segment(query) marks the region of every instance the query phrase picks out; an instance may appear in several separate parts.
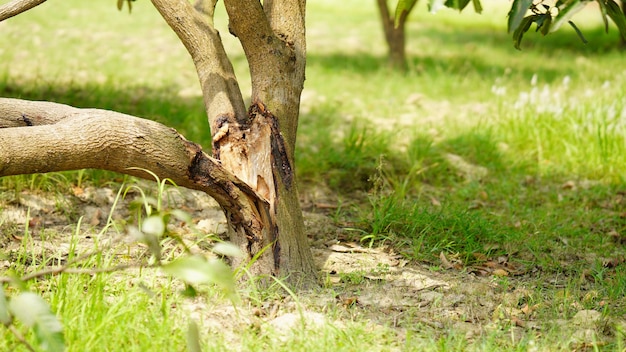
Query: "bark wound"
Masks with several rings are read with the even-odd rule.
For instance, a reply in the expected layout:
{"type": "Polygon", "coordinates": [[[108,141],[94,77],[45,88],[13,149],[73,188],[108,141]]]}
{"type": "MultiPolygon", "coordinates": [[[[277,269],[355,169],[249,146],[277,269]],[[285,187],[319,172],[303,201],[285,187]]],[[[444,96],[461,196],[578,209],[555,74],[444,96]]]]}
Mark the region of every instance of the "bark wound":
{"type": "Polygon", "coordinates": [[[209,169],[215,167],[215,164],[211,162],[208,156],[202,151],[200,146],[192,142],[188,142],[187,147],[189,151],[195,151],[195,154],[190,162],[188,173],[189,178],[195,182],[219,191],[219,195],[216,199],[225,212],[232,226],[243,230],[249,243],[249,248],[252,248],[253,244],[261,241],[261,238],[257,235],[262,233],[263,225],[258,217],[258,213],[254,213],[252,210],[241,203],[242,200],[239,192],[243,192],[247,197],[256,201],[257,212],[267,211],[267,204],[251,189],[244,184],[234,184],[226,180],[215,179],[206,176],[210,174],[209,169]]]}
{"type": "MultiPolygon", "coordinates": [[[[281,250],[278,239],[280,230],[277,225],[277,204],[279,192],[292,189],[294,180],[293,169],[287,151],[286,141],[280,132],[278,120],[260,101],[251,105],[246,116],[220,116],[213,125],[213,156],[221,161],[221,166],[236,175],[254,193],[254,197],[249,197],[249,207],[240,209],[224,207],[235,232],[243,230],[246,236],[245,246],[250,256],[254,256],[256,252],[271,243],[273,265],[276,273],[279,272],[281,250]],[[260,224],[254,231],[248,228],[250,221],[260,224]],[[246,218],[240,215],[241,211],[248,211],[250,216],[246,218]]],[[[197,157],[192,164],[200,164],[203,158],[197,157]]],[[[190,169],[192,175],[202,170],[190,169]]]]}
{"type": "MultiPolygon", "coordinates": [[[[293,169],[288,156],[284,138],[279,129],[278,120],[265,106],[262,102],[256,102],[251,105],[248,112],[249,120],[251,124],[258,123],[264,123],[268,125],[270,133],[269,137],[270,141],[270,156],[272,171],[272,181],[274,188],[270,198],[270,225],[269,234],[274,260],[274,265],[277,272],[280,267],[280,258],[279,229],[276,223],[276,209],[274,205],[276,203],[279,192],[279,181],[278,176],[287,191],[291,189],[293,182],[293,169]],[[262,119],[257,118],[262,115],[262,119]]],[[[265,182],[264,187],[270,187],[265,182]]]]}
{"type": "MultiPolygon", "coordinates": [[[[290,190],[293,182],[293,169],[287,154],[287,150],[284,139],[279,129],[278,120],[270,111],[266,109],[263,103],[258,102],[250,106],[249,113],[251,121],[258,114],[262,115],[265,119],[266,123],[268,123],[271,131],[271,157],[273,169],[279,174],[287,190],[290,190]]],[[[275,187],[279,186],[277,182],[274,182],[275,187]]],[[[278,189],[276,187],[275,192],[278,193],[278,189]]]]}
{"type": "Polygon", "coordinates": [[[220,140],[225,137],[228,133],[229,127],[229,116],[221,115],[216,120],[216,125],[217,131],[215,131],[212,137],[212,141],[213,157],[219,160],[220,158],[220,140]]]}

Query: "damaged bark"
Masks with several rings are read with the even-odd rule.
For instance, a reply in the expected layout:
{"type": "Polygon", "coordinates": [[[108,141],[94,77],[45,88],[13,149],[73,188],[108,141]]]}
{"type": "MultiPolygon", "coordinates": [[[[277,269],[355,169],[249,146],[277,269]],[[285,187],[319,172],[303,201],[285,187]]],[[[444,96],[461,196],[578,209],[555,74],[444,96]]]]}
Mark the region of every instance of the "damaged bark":
{"type": "Polygon", "coordinates": [[[97,168],[127,174],[153,181],[153,176],[144,170],[153,172],[162,179],[168,178],[180,186],[205,192],[215,199],[224,208],[232,209],[232,223],[245,224],[245,229],[249,236],[260,231],[264,226],[258,216],[259,210],[269,212],[269,204],[251,188],[224,168],[219,161],[207,155],[198,144],[189,141],[173,129],[152,121],[110,111],[95,109],[79,109],[60,104],[45,102],[34,102],[0,97],[0,176],[61,171],[85,168],[97,168]],[[255,207],[251,208],[248,199],[254,199],[255,207]]]}
{"type": "MultiPolygon", "coordinates": [[[[187,0],[150,0],[187,49],[195,65],[213,138],[211,157],[173,130],[151,121],[108,111],[91,109],[77,109],[60,104],[0,99],[0,134],[0,176],[98,167],[148,179],[147,173],[136,168],[150,170],[162,178],[170,178],[180,186],[201,190],[215,198],[226,214],[230,239],[247,255],[233,263],[235,267],[246,264],[251,275],[278,275],[294,285],[309,287],[316,284],[316,274],[304,229],[304,224],[298,196],[293,159],[301,93],[303,88],[305,65],[305,0],[266,1],[250,0],[224,0],[231,28],[242,44],[250,69],[252,81],[252,104],[247,110],[232,66],[213,23],[213,17],[216,0],[196,0],[194,5],[187,0]]],[[[16,0],[0,7],[0,21],[5,8],[16,14],[44,1],[40,0],[16,0]]]]}

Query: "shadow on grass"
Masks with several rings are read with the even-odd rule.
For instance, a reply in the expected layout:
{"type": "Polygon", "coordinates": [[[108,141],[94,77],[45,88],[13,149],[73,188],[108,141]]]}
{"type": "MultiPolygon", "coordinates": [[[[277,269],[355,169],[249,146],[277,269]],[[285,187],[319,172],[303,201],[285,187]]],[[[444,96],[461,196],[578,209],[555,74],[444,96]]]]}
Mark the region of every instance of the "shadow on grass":
{"type": "MultiPolygon", "coordinates": [[[[551,34],[545,37],[533,32],[526,35],[522,45],[522,51],[514,50],[512,38],[503,30],[475,28],[466,29],[460,28],[452,29],[433,26],[426,30],[410,31],[407,35],[407,45],[408,75],[435,73],[463,77],[469,74],[478,74],[487,81],[492,81],[510,71],[529,79],[536,73],[549,83],[566,75],[576,77],[580,71],[575,59],[580,57],[593,58],[599,56],[613,54],[621,56],[624,49],[614,31],[606,34],[601,27],[583,31],[589,43],[585,45],[573,31],[563,31],[551,34]]],[[[329,70],[365,75],[389,70],[386,56],[374,55],[366,52],[318,54],[310,51],[307,62],[310,67],[319,67],[329,70]]]]}

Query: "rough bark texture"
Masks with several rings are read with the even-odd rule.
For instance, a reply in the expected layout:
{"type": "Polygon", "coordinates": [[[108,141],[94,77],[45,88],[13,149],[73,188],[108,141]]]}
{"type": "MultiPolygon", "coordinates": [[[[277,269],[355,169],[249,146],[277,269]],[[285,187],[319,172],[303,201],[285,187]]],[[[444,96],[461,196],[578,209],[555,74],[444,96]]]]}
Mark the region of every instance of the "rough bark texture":
{"type": "Polygon", "coordinates": [[[180,186],[203,191],[215,198],[221,206],[231,210],[231,222],[246,224],[247,236],[255,236],[264,226],[259,219],[259,211],[266,214],[269,210],[269,204],[251,188],[228,171],[216,160],[205,154],[199,145],[188,141],[173,129],[152,121],[110,111],[95,109],[78,109],[65,105],[46,102],[36,102],[4,98],[0,98],[0,176],[71,170],[85,168],[95,168],[113,171],[153,180],[153,176],[143,170],[150,170],[162,179],[169,178],[180,186]],[[251,208],[249,199],[255,199],[256,208],[251,208]]]}
{"type": "Polygon", "coordinates": [[[407,67],[405,44],[405,27],[408,16],[417,2],[416,2],[409,8],[404,10],[400,15],[397,26],[395,24],[395,14],[390,13],[388,5],[388,0],[377,0],[377,3],[381,17],[385,39],[388,46],[388,61],[391,67],[398,69],[405,70],[407,67]]]}
{"type": "MultiPolygon", "coordinates": [[[[249,271],[255,275],[272,275],[286,278],[293,284],[309,286],[315,282],[316,274],[304,229],[296,183],[293,160],[301,92],[303,88],[305,65],[305,0],[224,0],[232,33],[240,39],[248,61],[252,79],[252,104],[246,108],[233,68],[213,23],[213,14],[217,0],[196,0],[193,5],[187,0],[150,0],[184,45],[194,62],[202,90],[209,123],[213,134],[213,156],[209,157],[195,144],[187,141],[175,131],[159,124],[130,116],[101,110],[81,110],[58,104],[1,99],[0,106],[0,150],[0,176],[24,173],[44,172],[86,168],[102,168],[146,178],[147,173],[130,167],[143,168],[172,179],[181,186],[202,190],[216,198],[225,212],[229,224],[231,241],[238,245],[247,255],[238,265],[254,259],[249,271]]],[[[0,15],[5,8],[16,14],[42,2],[38,0],[20,0],[0,7],[0,15]]]]}

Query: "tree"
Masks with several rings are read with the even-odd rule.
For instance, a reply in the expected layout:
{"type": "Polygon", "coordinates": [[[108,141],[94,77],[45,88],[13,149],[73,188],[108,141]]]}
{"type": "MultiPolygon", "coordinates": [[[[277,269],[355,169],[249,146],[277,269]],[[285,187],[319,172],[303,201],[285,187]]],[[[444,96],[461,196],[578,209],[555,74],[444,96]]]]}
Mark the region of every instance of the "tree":
{"type": "Polygon", "coordinates": [[[399,4],[394,14],[391,13],[388,0],[377,0],[377,5],[381,19],[384,34],[388,49],[388,62],[391,67],[402,70],[406,70],[406,52],[405,25],[409,15],[418,1],[413,1],[403,2],[404,6],[399,4]]]}
{"type": "MultiPolygon", "coordinates": [[[[155,174],[161,179],[168,178],[180,186],[203,191],[215,198],[225,212],[231,241],[246,255],[234,261],[235,266],[252,261],[250,273],[286,277],[289,283],[309,286],[315,283],[316,273],[305,234],[294,170],[294,154],[300,99],[303,86],[306,59],[305,26],[305,0],[224,0],[232,34],[238,37],[247,58],[252,80],[251,105],[246,107],[231,63],[213,23],[213,15],[217,0],[197,0],[193,6],[186,0],[150,0],[186,48],[195,65],[213,138],[211,156],[204,152],[199,145],[187,140],[173,129],[152,121],[111,111],[95,109],[79,109],[60,104],[0,98],[0,176],[92,168],[104,169],[149,179],[155,174]]],[[[509,15],[509,30],[518,44],[534,22],[544,35],[568,19],[586,0],[558,0],[556,16],[550,7],[527,0],[514,0],[509,15]]],[[[14,0],[0,6],[0,22],[41,4],[46,0],[14,0]]],[[[626,33],[626,21],[613,0],[598,0],[606,25],[608,16],[615,22],[622,33],[626,33]]],[[[396,10],[396,24],[403,23],[417,0],[400,0],[396,10]]],[[[446,0],[445,5],[463,9],[470,0],[446,0]]],[[[444,0],[431,0],[431,4],[439,6],[444,0]]]]}
{"type": "MultiPolygon", "coordinates": [[[[571,20],[573,16],[591,2],[596,2],[601,13],[601,17],[608,33],[608,17],[614,22],[620,32],[621,38],[626,38],[626,10],[623,5],[623,0],[619,0],[622,8],[613,0],[561,0],[553,1],[513,0],[508,15],[508,31],[513,37],[515,48],[520,49],[521,41],[525,33],[529,31],[533,23],[536,24],[536,30],[544,36],[557,30],[566,22],[572,26],[580,37],[582,41],[586,43],[583,35],[571,20]]],[[[398,0],[394,17],[390,14],[387,0],[376,0],[381,17],[386,40],[389,50],[388,61],[393,68],[406,69],[405,38],[405,27],[408,16],[415,7],[417,0],[398,0]]],[[[476,13],[482,13],[482,6],[479,0],[429,0],[428,5],[430,11],[435,12],[444,7],[455,9],[461,11],[467,7],[471,1],[476,13]]]]}
{"type": "MultiPolygon", "coordinates": [[[[305,67],[305,0],[234,0],[223,0],[229,19],[229,29],[240,41],[248,62],[252,81],[251,104],[246,108],[233,68],[213,23],[213,16],[217,0],[199,0],[193,5],[187,0],[150,0],[186,48],[195,65],[213,138],[211,155],[204,152],[199,145],[187,140],[175,130],[152,121],[111,111],[95,109],[80,109],[60,104],[0,98],[0,176],[92,168],[105,169],[152,180],[149,170],[162,179],[169,178],[180,186],[203,191],[215,198],[226,214],[230,238],[245,254],[245,258],[235,259],[235,266],[254,260],[249,271],[255,275],[271,275],[285,277],[289,283],[307,286],[315,284],[316,272],[305,234],[294,171],[294,151],[301,91],[303,87],[305,67]]],[[[0,7],[0,22],[41,4],[46,0],[14,0],[0,7]]]]}

